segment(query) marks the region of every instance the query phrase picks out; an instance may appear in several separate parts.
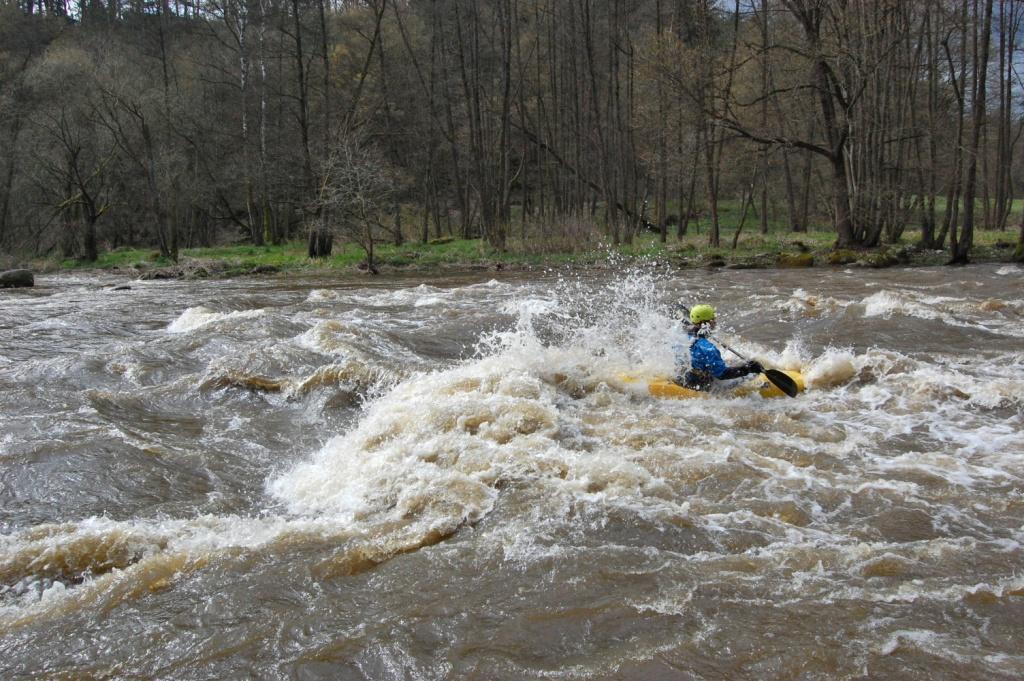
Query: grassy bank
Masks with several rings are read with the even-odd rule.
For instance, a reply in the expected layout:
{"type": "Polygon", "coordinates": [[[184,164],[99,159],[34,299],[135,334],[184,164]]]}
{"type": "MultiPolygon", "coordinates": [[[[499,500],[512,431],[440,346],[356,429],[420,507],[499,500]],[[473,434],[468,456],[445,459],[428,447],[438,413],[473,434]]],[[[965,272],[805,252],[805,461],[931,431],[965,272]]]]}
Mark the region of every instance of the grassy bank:
{"type": "MultiPolygon", "coordinates": [[[[902,243],[868,251],[833,252],[834,232],[824,231],[797,233],[777,231],[762,236],[755,231],[743,233],[735,250],[731,248],[732,233],[724,231],[719,248],[708,247],[706,234],[693,229],[681,240],[672,235],[663,245],[656,234],[642,233],[630,243],[615,247],[599,244],[572,252],[559,251],[534,240],[510,239],[508,248],[502,252],[489,247],[482,240],[444,240],[434,243],[379,244],[376,249],[376,261],[382,271],[461,269],[527,269],[551,266],[592,266],[606,261],[612,253],[619,257],[656,259],[677,267],[727,267],[740,268],[799,267],[819,265],[860,265],[877,267],[901,264],[942,264],[949,258],[946,252],[916,249],[917,233],[909,232],[902,243]]],[[[243,245],[181,250],[178,266],[161,258],[153,250],[121,249],[102,254],[94,264],[71,260],[39,265],[38,269],[96,269],[116,271],[149,278],[223,276],[309,270],[357,271],[366,258],[362,249],[352,243],[336,246],[331,257],[311,261],[306,255],[306,243],[295,242],[281,245],[255,246],[243,245]]],[[[1015,241],[1013,232],[979,231],[975,237],[974,261],[1009,261],[1015,241]]]]}

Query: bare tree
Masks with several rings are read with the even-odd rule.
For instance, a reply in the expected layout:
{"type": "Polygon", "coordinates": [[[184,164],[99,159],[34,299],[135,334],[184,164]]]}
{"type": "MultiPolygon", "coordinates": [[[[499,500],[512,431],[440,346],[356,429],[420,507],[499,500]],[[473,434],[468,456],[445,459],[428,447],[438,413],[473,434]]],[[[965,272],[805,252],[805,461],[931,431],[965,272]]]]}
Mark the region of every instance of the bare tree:
{"type": "Polygon", "coordinates": [[[392,196],[395,186],[395,175],[379,151],[355,139],[336,143],[322,165],[317,195],[320,215],[330,215],[333,223],[322,226],[330,233],[337,231],[342,237],[359,245],[366,254],[365,266],[369,272],[376,274],[375,247],[380,232],[386,230],[385,217],[392,206],[392,196]]]}

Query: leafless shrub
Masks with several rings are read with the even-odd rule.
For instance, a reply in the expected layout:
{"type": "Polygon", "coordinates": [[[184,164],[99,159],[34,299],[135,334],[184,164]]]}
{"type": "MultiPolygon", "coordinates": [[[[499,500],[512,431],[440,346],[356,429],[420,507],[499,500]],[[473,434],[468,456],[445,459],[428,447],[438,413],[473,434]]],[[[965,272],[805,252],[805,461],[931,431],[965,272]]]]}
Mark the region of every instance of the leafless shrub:
{"type": "Polygon", "coordinates": [[[322,164],[317,197],[317,205],[322,228],[358,244],[365,251],[367,268],[372,272],[376,270],[374,259],[374,247],[380,233],[386,229],[383,219],[391,203],[391,195],[396,183],[395,173],[378,150],[357,140],[346,140],[335,145],[322,164]]]}
{"type": "Polygon", "coordinates": [[[510,229],[510,236],[508,242],[508,250],[514,253],[528,255],[539,255],[555,253],[577,253],[594,250],[603,242],[604,230],[594,220],[587,216],[569,216],[554,220],[550,218],[529,218],[523,228],[518,225],[510,229]]]}

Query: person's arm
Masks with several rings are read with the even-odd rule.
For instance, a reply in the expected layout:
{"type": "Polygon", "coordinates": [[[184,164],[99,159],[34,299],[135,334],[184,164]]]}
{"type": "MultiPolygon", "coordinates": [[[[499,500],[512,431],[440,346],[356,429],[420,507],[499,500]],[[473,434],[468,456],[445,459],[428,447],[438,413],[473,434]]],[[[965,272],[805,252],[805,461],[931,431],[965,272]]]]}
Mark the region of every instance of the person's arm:
{"type": "Polygon", "coordinates": [[[728,380],[745,376],[751,374],[761,373],[763,369],[759,363],[751,361],[742,365],[730,367],[723,360],[720,352],[716,346],[706,339],[700,339],[695,343],[693,353],[693,366],[697,368],[708,372],[718,380],[728,380]]]}
{"type": "Polygon", "coordinates": [[[763,372],[763,367],[755,361],[749,361],[741,365],[731,367],[727,367],[725,371],[720,375],[715,377],[721,380],[727,380],[742,377],[751,374],[759,374],[763,372]]]}

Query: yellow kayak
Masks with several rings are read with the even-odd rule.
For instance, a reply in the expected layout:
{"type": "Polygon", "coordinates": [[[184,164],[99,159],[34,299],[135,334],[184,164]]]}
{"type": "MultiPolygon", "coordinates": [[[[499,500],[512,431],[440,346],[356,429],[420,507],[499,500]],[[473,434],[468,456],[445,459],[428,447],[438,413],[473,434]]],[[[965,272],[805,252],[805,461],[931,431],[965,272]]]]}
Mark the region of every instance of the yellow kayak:
{"type": "MultiPolygon", "coordinates": [[[[648,394],[654,397],[668,399],[680,399],[699,398],[726,394],[736,396],[744,396],[756,393],[763,397],[782,397],[786,395],[762,374],[754,378],[742,383],[727,391],[698,391],[678,385],[667,377],[648,377],[629,374],[621,374],[617,377],[625,384],[634,385],[646,384],[648,394]]],[[[801,373],[793,371],[784,371],[796,384],[799,392],[803,392],[805,388],[805,382],[801,373]]]]}

